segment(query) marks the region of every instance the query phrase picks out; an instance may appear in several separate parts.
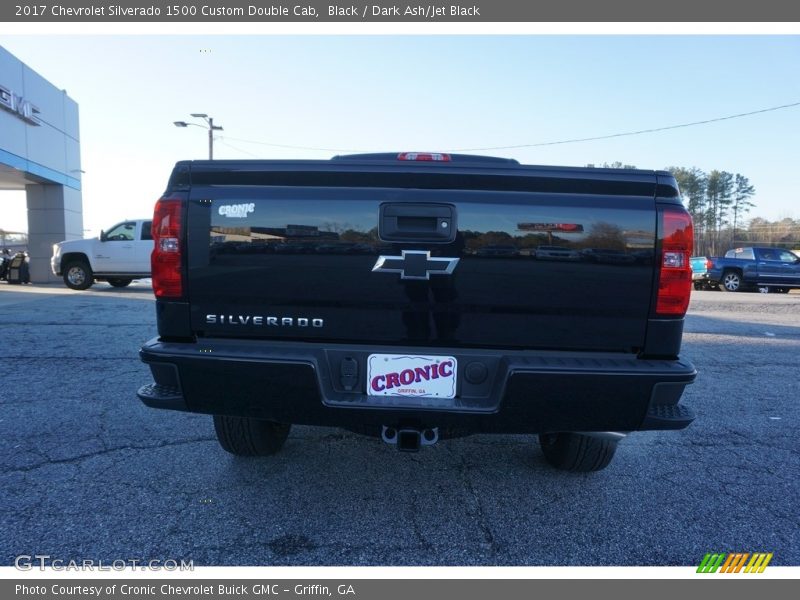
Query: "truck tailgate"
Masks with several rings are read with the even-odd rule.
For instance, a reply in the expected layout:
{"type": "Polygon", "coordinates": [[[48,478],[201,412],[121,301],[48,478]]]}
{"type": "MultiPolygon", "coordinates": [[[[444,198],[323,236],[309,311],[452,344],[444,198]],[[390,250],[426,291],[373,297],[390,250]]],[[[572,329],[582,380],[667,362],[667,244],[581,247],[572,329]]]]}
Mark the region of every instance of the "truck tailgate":
{"type": "Polygon", "coordinates": [[[309,178],[301,172],[221,181],[194,177],[188,207],[188,266],[192,329],[198,336],[277,339],[394,345],[521,348],[634,352],[643,346],[652,296],[656,238],[655,179],[642,175],[640,182],[589,181],[586,186],[563,177],[538,173],[536,177],[393,175],[390,179],[355,173],[324,174],[309,178]],[[450,215],[454,236],[435,239],[442,215],[450,215]],[[408,235],[392,242],[386,207],[408,235]],[[564,248],[564,252],[536,251],[539,246],[564,248]],[[407,237],[422,230],[418,240],[407,237]]]}

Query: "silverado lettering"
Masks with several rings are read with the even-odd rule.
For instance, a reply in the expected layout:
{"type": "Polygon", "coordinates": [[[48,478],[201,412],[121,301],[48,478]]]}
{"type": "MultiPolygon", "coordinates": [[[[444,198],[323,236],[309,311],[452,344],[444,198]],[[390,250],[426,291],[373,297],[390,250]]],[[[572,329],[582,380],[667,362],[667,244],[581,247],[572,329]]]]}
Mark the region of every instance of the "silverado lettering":
{"type": "Polygon", "coordinates": [[[207,324],[234,325],[246,325],[251,324],[255,326],[289,326],[306,327],[310,326],[318,328],[324,327],[324,320],[319,318],[305,318],[262,316],[241,315],[207,314],[205,321],[207,324]]]}
{"type": "Polygon", "coordinates": [[[500,433],[536,435],[545,460],[560,470],[593,471],[607,467],[623,437],[636,431],[682,429],[695,419],[692,410],[680,402],[684,389],[697,377],[693,364],[679,356],[684,317],[690,300],[693,227],[672,174],[662,171],[529,166],[510,159],[437,153],[342,155],[330,160],[179,161],[153,216],[152,274],[158,336],[144,344],[139,355],[150,366],[153,380],[137,392],[146,406],[211,414],[220,446],[234,455],[270,455],[281,449],[293,424],[339,427],[378,437],[406,452],[437,443],[441,434],[500,433]]]}

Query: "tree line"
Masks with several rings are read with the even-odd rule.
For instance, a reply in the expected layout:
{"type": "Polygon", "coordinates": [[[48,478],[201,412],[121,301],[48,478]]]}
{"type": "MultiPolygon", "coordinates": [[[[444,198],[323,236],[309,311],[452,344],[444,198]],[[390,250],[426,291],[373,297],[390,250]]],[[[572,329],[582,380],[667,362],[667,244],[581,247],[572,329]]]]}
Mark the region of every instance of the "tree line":
{"type": "MultiPolygon", "coordinates": [[[[675,177],[685,204],[694,221],[694,254],[711,256],[722,254],[732,247],[750,244],[774,245],[789,248],[800,248],[800,222],[789,218],[773,222],[757,217],[748,221],[747,214],[756,206],[751,200],[755,194],[755,188],[745,175],[716,169],[707,172],[697,167],[683,167],[673,166],[666,169],[675,177]]],[[[637,168],[617,161],[600,165],[589,164],[588,167],[619,168],[637,168]]]]}
{"type": "Polygon", "coordinates": [[[677,182],[687,209],[693,218],[695,235],[695,255],[718,255],[725,252],[740,236],[746,224],[745,216],[755,205],[750,199],[755,195],[755,189],[747,177],[741,174],[716,169],[707,173],[696,167],[670,167],[666,170],[672,173],[677,182]]]}
{"type": "Polygon", "coordinates": [[[800,250],[800,219],[785,218],[778,220],[772,221],[759,217],[755,217],[749,221],[746,228],[737,231],[735,238],[731,238],[731,247],[753,245],[759,245],[780,247],[791,250],[800,250]]]}

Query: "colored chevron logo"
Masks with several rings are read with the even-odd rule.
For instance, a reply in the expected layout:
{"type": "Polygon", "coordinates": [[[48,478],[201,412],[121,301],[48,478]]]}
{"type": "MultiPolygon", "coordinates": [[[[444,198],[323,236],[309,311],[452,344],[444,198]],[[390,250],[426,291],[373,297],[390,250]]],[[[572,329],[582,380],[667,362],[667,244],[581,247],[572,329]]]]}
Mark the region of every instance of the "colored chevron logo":
{"type": "Polygon", "coordinates": [[[773,556],[773,553],[706,553],[696,571],[697,573],[737,573],[741,572],[748,573],[763,573],[773,556]]]}

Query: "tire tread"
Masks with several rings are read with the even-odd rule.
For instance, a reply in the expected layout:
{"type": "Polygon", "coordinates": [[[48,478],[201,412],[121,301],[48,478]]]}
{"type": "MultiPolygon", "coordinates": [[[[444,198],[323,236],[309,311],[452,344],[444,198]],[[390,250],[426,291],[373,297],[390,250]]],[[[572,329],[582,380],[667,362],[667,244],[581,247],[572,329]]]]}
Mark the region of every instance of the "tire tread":
{"type": "Polygon", "coordinates": [[[215,430],[220,446],[226,451],[237,456],[268,456],[277,453],[283,446],[288,436],[291,426],[271,421],[224,415],[215,415],[213,418],[215,430]]]}
{"type": "Polygon", "coordinates": [[[577,433],[564,432],[556,434],[549,434],[540,436],[540,442],[546,460],[553,466],[559,469],[574,472],[593,472],[601,470],[609,465],[616,451],[617,441],[577,433]],[[554,442],[549,436],[556,435],[554,442]]]}
{"type": "Polygon", "coordinates": [[[75,290],[85,290],[91,287],[94,282],[94,274],[89,264],[84,260],[71,260],[62,269],[63,274],[62,278],[66,286],[75,290]],[[86,274],[86,281],[80,286],[76,286],[70,283],[67,276],[68,272],[74,266],[79,266],[83,268],[86,274]]]}

